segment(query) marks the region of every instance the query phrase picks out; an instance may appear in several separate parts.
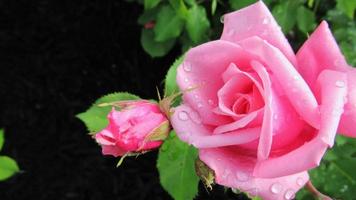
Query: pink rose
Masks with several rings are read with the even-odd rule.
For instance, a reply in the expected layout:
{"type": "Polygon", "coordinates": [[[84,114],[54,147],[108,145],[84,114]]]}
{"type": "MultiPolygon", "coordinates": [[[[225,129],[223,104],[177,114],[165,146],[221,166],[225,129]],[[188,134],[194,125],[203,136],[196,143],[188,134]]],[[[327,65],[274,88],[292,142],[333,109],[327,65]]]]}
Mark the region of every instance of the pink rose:
{"type": "Polygon", "coordinates": [[[292,199],[296,193],[309,179],[307,170],[318,166],[327,148],[332,147],[337,131],[349,136],[356,136],[353,125],[356,121],[356,71],[347,65],[325,21],[324,20],[295,55],[292,49],[268,9],[261,0],[250,6],[224,16],[224,29],[220,40],[209,42],[192,49],[186,54],[185,59],[177,71],[177,82],[181,90],[197,88],[183,94],[183,104],[175,109],[171,122],[180,139],[199,148],[199,156],[215,173],[215,183],[241,190],[270,200],[292,199]]]}
{"type": "Polygon", "coordinates": [[[169,123],[165,115],[161,112],[159,107],[157,104],[143,100],[138,101],[127,101],[117,102],[116,105],[122,108],[120,111],[112,110],[108,116],[109,123],[107,127],[95,135],[95,139],[102,147],[102,153],[105,155],[121,156],[128,153],[140,153],[140,152],[156,148],[160,146],[164,137],[168,135],[169,131],[169,123]]]}

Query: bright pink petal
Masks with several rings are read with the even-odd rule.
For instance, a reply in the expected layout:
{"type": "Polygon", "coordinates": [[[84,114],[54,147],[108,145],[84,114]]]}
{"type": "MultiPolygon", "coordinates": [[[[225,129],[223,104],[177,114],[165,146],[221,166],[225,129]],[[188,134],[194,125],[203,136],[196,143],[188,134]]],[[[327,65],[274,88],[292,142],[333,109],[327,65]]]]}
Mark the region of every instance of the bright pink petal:
{"type": "Polygon", "coordinates": [[[265,105],[264,110],[264,114],[261,132],[258,145],[257,156],[258,160],[264,160],[268,158],[272,146],[273,126],[273,122],[272,101],[272,93],[271,82],[269,78],[269,74],[267,72],[265,67],[260,63],[256,61],[251,61],[251,65],[258,74],[261,79],[263,83],[264,93],[265,98],[264,99],[265,105]]]}
{"type": "Polygon", "coordinates": [[[187,89],[194,88],[192,91],[185,92],[183,96],[183,100],[199,113],[205,124],[218,125],[230,122],[230,118],[216,114],[212,111],[217,105],[218,100],[217,97],[217,92],[223,85],[222,73],[228,68],[231,63],[234,63],[238,66],[248,66],[248,63],[251,58],[249,54],[247,53],[237,45],[230,42],[218,40],[218,41],[209,42],[191,49],[187,54],[183,63],[177,70],[177,83],[182,91],[186,91],[187,89]]]}
{"type": "Polygon", "coordinates": [[[346,85],[347,81],[346,76],[344,73],[327,70],[325,70],[320,76],[318,80],[321,90],[321,124],[320,129],[316,137],[293,151],[279,157],[269,159],[264,161],[258,162],[254,171],[254,176],[270,178],[278,177],[301,172],[318,166],[325,152],[329,146],[332,146],[344,105],[344,100],[347,92],[346,85]]]}
{"type": "Polygon", "coordinates": [[[300,116],[302,116],[305,121],[309,123],[314,127],[318,128],[320,124],[320,119],[318,109],[318,104],[311,90],[307,84],[298,72],[289,61],[281,52],[281,51],[267,42],[257,37],[251,37],[251,38],[238,42],[243,48],[258,58],[258,61],[262,63],[267,69],[271,71],[276,79],[273,84],[278,84],[283,90],[293,106],[300,116]]]}
{"type": "Polygon", "coordinates": [[[237,43],[239,41],[253,36],[257,36],[266,40],[271,44],[280,50],[289,60],[295,67],[296,59],[293,51],[287,40],[284,35],[279,26],[271,14],[269,10],[262,1],[258,1],[258,2],[252,5],[240,10],[224,15],[224,29],[222,34],[221,39],[237,43]]]}
{"type": "Polygon", "coordinates": [[[318,27],[311,35],[308,39],[303,45],[297,53],[298,69],[301,74],[313,90],[314,88],[315,82],[322,70],[328,69],[338,71],[345,71],[349,68],[328,26],[327,22],[323,21],[318,27]]]}
{"type": "Polygon", "coordinates": [[[255,159],[247,156],[241,153],[238,153],[227,148],[201,149],[199,152],[199,156],[201,160],[214,170],[216,183],[229,187],[238,189],[248,193],[253,196],[259,196],[266,200],[280,200],[293,199],[295,194],[309,179],[307,172],[303,172],[287,176],[275,178],[266,178],[254,177],[252,173],[255,163],[255,159]]]}
{"type": "Polygon", "coordinates": [[[183,104],[184,105],[179,106],[174,109],[174,113],[171,118],[171,123],[179,138],[184,141],[188,143],[193,145],[198,148],[206,148],[226,146],[233,145],[242,144],[251,142],[255,140],[259,137],[260,132],[260,128],[245,129],[229,133],[213,135],[213,129],[201,125],[201,120],[197,117],[197,113],[188,106],[183,104]]]}
{"type": "Polygon", "coordinates": [[[351,137],[356,137],[356,131],[355,127],[356,119],[356,69],[352,69],[350,68],[347,73],[348,80],[347,83],[348,92],[347,97],[347,102],[344,108],[344,112],[341,119],[338,131],[341,134],[351,137]]]}

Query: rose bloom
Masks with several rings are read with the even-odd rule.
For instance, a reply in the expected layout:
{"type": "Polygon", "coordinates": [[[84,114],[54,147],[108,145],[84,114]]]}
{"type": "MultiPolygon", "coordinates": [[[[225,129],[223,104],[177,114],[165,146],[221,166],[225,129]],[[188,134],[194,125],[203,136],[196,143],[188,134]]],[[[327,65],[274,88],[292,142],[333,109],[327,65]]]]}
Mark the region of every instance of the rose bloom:
{"type": "Polygon", "coordinates": [[[295,55],[280,28],[263,2],[258,2],[241,10],[224,15],[224,27],[221,39],[203,44],[188,51],[183,62],[177,70],[177,82],[181,90],[185,91],[183,97],[183,104],[177,107],[172,115],[171,122],[179,138],[199,149],[199,158],[214,171],[216,183],[268,199],[274,200],[294,198],[295,194],[309,179],[307,171],[319,165],[321,159],[327,149],[333,146],[336,133],[352,136],[356,136],[353,125],[356,121],[356,71],[347,64],[325,21],[321,23],[295,55]],[[196,88],[188,92],[188,88],[196,88]]]}
{"type": "Polygon", "coordinates": [[[152,149],[158,148],[162,144],[162,140],[156,140],[158,136],[166,136],[169,132],[169,123],[165,115],[161,112],[159,107],[157,104],[143,100],[137,101],[126,101],[118,102],[118,105],[123,108],[119,112],[114,109],[108,114],[109,123],[107,127],[95,135],[95,139],[102,147],[102,153],[105,155],[122,156],[126,154],[139,153],[152,149]]]}

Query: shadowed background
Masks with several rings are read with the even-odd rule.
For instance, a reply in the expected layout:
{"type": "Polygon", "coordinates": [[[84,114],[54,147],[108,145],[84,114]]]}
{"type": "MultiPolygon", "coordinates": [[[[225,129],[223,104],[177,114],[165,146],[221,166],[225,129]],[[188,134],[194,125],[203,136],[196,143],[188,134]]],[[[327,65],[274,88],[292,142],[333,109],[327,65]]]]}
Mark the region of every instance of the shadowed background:
{"type": "MultiPolygon", "coordinates": [[[[140,42],[140,28],[136,21],[143,9],[136,4],[117,0],[93,1],[95,0],[75,1],[68,0],[56,1],[1,0],[0,6],[0,126],[5,129],[5,146],[1,153],[13,157],[18,163],[22,172],[4,182],[0,182],[0,200],[33,199],[94,199],[171,199],[160,185],[155,163],[157,152],[147,154],[136,159],[128,158],[120,168],[115,168],[118,159],[102,156],[99,147],[87,133],[85,126],[74,116],[89,107],[97,98],[108,93],[118,91],[129,91],[144,98],[156,98],[155,86],[160,86],[166,72],[170,65],[179,54],[180,50],[177,46],[169,55],[159,59],[152,59],[143,51],[140,42]]],[[[215,187],[213,192],[207,193],[201,184],[198,199],[244,199],[220,187],[215,187]]]]}

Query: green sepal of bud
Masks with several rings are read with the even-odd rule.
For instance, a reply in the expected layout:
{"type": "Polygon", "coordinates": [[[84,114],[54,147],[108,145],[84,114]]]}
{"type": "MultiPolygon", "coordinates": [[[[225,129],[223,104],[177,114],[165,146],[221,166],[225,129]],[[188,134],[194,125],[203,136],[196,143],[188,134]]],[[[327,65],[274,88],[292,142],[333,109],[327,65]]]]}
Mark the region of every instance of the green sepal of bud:
{"type": "Polygon", "coordinates": [[[195,163],[195,169],[197,174],[200,178],[206,188],[208,188],[211,192],[212,188],[213,183],[214,185],[215,174],[213,170],[208,167],[205,163],[198,158],[195,163]]]}
{"type": "Polygon", "coordinates": [[[170,130],[170,125],[168,120],[162,122],[158,127],[151,131],[152,132],[148,134],[144,140],[146,142],[155,141],[164,140],[168,137],[170,130]]]}
{"type": "Polygon", "coordinates": [[[149,151],[143,151],[139,153],[135,153],[129,152],[120,157],[120,159],[117,164],[116,167],[120,167],[126,157],[131,157],[135,156],[136,158],[141,155],[146,153],[147,152],[149,151]]]}

